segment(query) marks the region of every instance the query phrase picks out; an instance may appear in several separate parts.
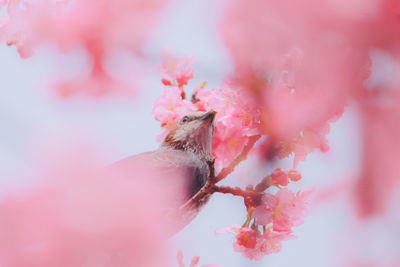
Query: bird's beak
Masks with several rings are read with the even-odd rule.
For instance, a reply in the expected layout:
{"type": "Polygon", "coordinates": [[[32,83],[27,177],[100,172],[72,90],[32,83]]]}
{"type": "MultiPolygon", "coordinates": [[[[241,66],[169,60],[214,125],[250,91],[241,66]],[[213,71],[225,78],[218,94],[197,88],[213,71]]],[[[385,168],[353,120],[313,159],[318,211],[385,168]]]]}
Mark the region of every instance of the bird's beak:
{"type": "Polygon", "coordinates": [[[201,117],[199,118],[202,120],[208,120],[213,121],[217,113],[216,111],[212,110],[211,110],[205,114],[201,117]]]}

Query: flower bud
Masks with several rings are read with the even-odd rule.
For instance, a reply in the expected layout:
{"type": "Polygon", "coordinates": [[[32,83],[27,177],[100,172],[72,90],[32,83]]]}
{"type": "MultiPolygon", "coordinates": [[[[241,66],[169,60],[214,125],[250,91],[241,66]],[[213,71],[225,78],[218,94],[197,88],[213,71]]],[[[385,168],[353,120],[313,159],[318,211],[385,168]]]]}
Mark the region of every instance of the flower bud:
{"type": "Polygon", "coordinates": [[[272,183],[275,185],[278,185],[285,186],[289,184],[289,181],[287,172],[284,171],[279,168],[277,168],[271,175],[272,179],[272,183]]]}
{"type": "Polygon", "coordinates": [[[294,181],[295,182],[299,181],[302,177],[300,173],[298,171],[294,170],[290,170],[288,174],[290,180],[294,181]]]}

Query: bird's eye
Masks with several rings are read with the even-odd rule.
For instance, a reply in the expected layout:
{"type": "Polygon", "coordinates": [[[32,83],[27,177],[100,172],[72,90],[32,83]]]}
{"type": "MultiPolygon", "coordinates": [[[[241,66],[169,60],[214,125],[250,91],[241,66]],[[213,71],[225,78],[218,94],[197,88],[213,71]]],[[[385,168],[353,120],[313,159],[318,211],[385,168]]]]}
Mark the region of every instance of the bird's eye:
{"type": "Polygon", "coordinates": [[[188,121],[190,119],[186,116],[184,116],[181,121],[182,123],[183,121],[183,123],[188,121]]]}

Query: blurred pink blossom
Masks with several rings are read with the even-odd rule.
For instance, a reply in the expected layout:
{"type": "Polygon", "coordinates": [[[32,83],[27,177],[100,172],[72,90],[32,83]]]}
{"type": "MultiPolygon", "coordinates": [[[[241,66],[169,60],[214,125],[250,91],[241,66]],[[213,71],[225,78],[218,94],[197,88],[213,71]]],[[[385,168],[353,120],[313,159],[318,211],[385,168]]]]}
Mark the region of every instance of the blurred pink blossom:
{"type": "Polygon", "coordinates": [[[127,179],[126,172],[106,171],[99,160],[100,154],[86,149],[88,145],[75,148],[71,145],[68,151],[37,150],[41,156],[36,181],[28,189],[11,191],[2,198],[0,206],[0,257],[2,266],[35,266],[40,267],[61,266],[86,266],[91,265],[108,267],[125,266],[165,266],[164,247],[162,240],[168,236],[168,224],[158,222],[162,216],[162,205],[169,203],[162,184],[154,184],[150,173],[146,173],[146,180],[139,172],[127,179]]]}
{"type": "Polygon", "coordinates": [[[7,8],[7,13],[0,24],[0,42],[4,41],[9,45],[15,45],[22,58],[30,57],[36,47],[43,44],[54,44],[62,52],[80,48],[84,50],[89,61],[86,67],[89,74],[85,76],[82,75],[67,81],[59,81],[57,86],[53,87],[54,91],[59,93],[60,97],[72,96],[76,93],[85,94],[91,97],[100,97],[114,91],[121,93],[126,97],[126,92],[133,91],[135,84],[125,85],[110,75],[106,70],[107,60],[115,53],[121,51],[127,51],[141,57],[143,47],[157,25],[158,18],[169,0],[117,0],[113,1],[101,0],[62,1],[54,0],[41,0],[35,1],[9,0],[7,8]]]}
{"type": "Polygon", "coordinates": [[[375,92],[368,96],[369,100],[361,105],[362,116],[363,142],[362,167],[360,175],[353,190],[356,203],[357,213],[360,218],[367,218],[371,216],[385,214],[388,210],[391,201],[400,189],[400,178],[399,180],[400,166],[399,162],[400,156],[400,142],[398,137],[400,133],[400,127],[398,122],[400,117],[400,94],[398,90],[398,83],[387,85],[384,90],[377,88],[375,92]]]}
{"type": "Polygon", "coordinates": [[[294,154],[294,167],[296,168],[300,161],[305,161],[308,154],[312,153],[316,148],[323,152],[329,151],[329,146],[327,143],[326,135],[329,133],[330,128],[327,122],[324,127],[307,130],[302,131],[299,136],[290,141],[282,141],[276,144],[275,152],[280,159],[287,157],[292,154],[294,154]]]}
{"type": "Polygon", "coordinates": [[[295,166],[301,161],[305,159],[306,155],[315,149],[326,151],[328,147],[325,137],[329,130],[327,123],[333,121],[339,117],[349,99],[356,96],[363,87],[363,82],[369,75],[370,60],[369,51],[358,38],[371,38],[357,31],[367,21],[374,21],[379,10],[375,0],[361,2],[356,0],[344,3],[343,1],[306,1],[302,0],[288,1],[269,1],[255,0],[250,6],[246,1],[238,0],[229,5],[221,22],[221,33],[227,47],[234,59],[235,77],[242,85],[258,99],[262,112],[261,118],[264,133],[270,136],[277,143],[283,142],[286,146],[283,150],[280,143],[277,153],[280,158],[285,157],[291,153],[295,154],[295,166]]]}
{"type": "Polygon", "coordinates": [[[194,72],[192,66],[195,59],[193,55],[184,55],[180,57],[175,54],[171,47],[165,47],[161,52],[161,65],[157,67],[161,73],[164,84],[169,85],[174,84],[181,88],[189,82],[187,81],[194,77],[194,72]]]}
{"type": "Polygon", "coordinates": [[[65,80],[61,79],[52,83],[50,90],[58,96],[63,99],[68,99],[72,97],[83,96],[96,97],[94,98],[103,97],[106,95],[111,96],[122,96],[129,97],[135,95],[131,88],[135,84],[130,84],[119,80],[115,78],[101,70],[88,76],[78,77],[72,80],[65,80]]]}

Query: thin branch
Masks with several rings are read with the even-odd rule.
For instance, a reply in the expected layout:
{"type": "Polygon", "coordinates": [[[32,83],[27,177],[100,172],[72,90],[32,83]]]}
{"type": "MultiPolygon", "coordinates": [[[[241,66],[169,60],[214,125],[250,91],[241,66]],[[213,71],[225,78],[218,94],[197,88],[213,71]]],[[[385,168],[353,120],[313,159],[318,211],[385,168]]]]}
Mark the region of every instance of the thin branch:
{"type": "Polygon", "coordinates": [[[244,190],[238,187],[220,186],[215,185],[215,179],[209,179],[203,187],[189,200],[185,204],[180,207],[180,210],[183,211],[190,209],[196,206],[200,206],[202,201],[206,201],[213,193],[218,192],[218,193],[231,194],[235,196],[239,196],[243,198],[247,208],[251,207],[255,207],[261,204],[261,197],[266,189],[270,187],[271,180],[270,176],[267,176],[254,188],[250,185],[244,190]]]}
{"type": "Polygon", "coordinates": [[[259,184],[256,185],[255,190],[255,191],[259,192],[263,192],[271,186],[272,182],[272,177],[269,175],[267,176],[261,180],[259,184]]]}
{"type": "Polygon", "coordinates": [[[215,186],[214,188],[215,192],[223,193],[227,194],[231,194],[235,196],[239,196],[243,198],[245,205],[247,209],[255,207],[261,204],[261,202],[262,192],[255,191],[252,186],[249,186],[244,190],[238,187],[232,188],[233,187],[219,186],[215,186]]]}
{"type": "Polygon", "coordinates": [[[227,167],[221,170],[221,172],[217,175],[215,184],[222,180],[226,178],[228,175],[232,173],[237,165],[243,161],[247,159],[248,154],[253,147],[255,143],[259,140],[261,136],[259,135],[255,135],[257,136],[251,136],[248,141],[248,142],[239,155],[235,157],[227,167]]]}
{"type": "Polygon", "coordinates": [[[249,196],[249,192],[246,191],[238,187],[232,188],[234,187],[219,186],[215,186],[214,188],[215,192],[217,192],[227,194],[231,194],[235,196],[240,196],[244,198],[249,196]]]}

